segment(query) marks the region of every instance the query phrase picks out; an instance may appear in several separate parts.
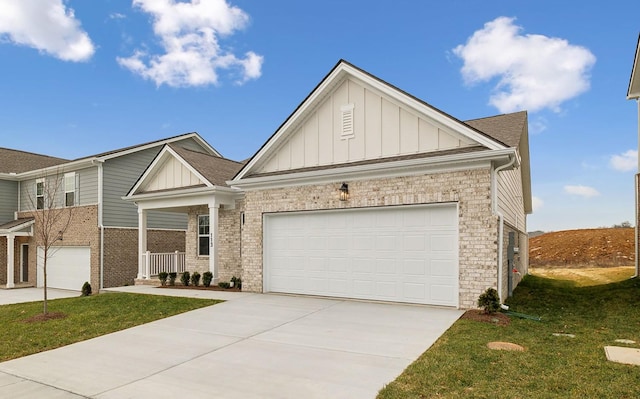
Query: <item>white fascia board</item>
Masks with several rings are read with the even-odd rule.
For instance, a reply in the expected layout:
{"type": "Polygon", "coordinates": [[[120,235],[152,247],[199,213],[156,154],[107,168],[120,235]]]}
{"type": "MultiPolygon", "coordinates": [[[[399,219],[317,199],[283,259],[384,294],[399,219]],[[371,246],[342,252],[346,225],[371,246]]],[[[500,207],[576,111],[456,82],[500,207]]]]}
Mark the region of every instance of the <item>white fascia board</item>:
{"type": "Polygon", "coordinates": [[[636,49],[635,56],[628,88],[627,99],[640,99],[640,71],[638,71],[640,68],[640,35],[639,35],[637,44],[636,49]]]}
{"type": "Polygon", "coordinates": [[[213,202],[226,205],[235,205],[234,201],[243,197],[244,193],[237,189],[222,187],[216,187],[212,188],[206,187],[198,187],[176,191],[148,193],[149,194],[139,194],[131,196],[121,197],[123,200],[136,203],[139,209],[151,209],[174,208],[193,206],[205,205],[213,202]]]}
{"type": "Polygon", "coordinates": [[[226,184],[246,190],[283,187],[302,185],[319,184],[343,181],[386,178],[403,176],[424,174],[443,173],[464,170],[486,168],[506,163],[512,158],[517,156],[517,151],[513,148],[508,149],[449,155],[430,158],[422,158],[361,165],[337,167],[296,173],[273,175],[229,181],[226,184]]]}
{"type": "Polygon", "coordinates": [[[212,151],[214,155],[222,156],[205,141],[196,133],[189,133],[183,135],[146,144],[120,151],[116,150],[116,152],[106,155],[98,157],[100,159],[105,161],[111,159],[134,153],[148,149],[169,144],[174,142],[183,140],[189,138],[193,138],[203,144],[206,144],[206,148],[212,151]]]}
{"type": "Polygon", "coordinates": [[[49,176],[59,173],[65,173],[96,166],[96,164],[102,162],[100,159],[94,158],[88,158],[61,164],[45,168],[33,170],[16,174],[4,174],[8,177],[7,180],[23,180],[49,176]]]}
{"type": "Polygon", "coordinates": [[[32,227],[34,225],[35,221],[36,220],[30,220],[23,223],[21,223],[21,224],[8,229],[0,229],[0,235],[4,234],[25,235],[27,236],[33,234],[29,232],[20,232],[20,230],[22,230],[28,227],[32,227]]]}
{"type": "Polygon", "coordinates": [[[145,182],[147,179],[155,174],[155,168],[162,164],[163,160],[167,157],[172,156],[178,160],[182,164],[208,187],[214,187],[214,185],[205,178],[187,162],[168,146],[165,145],[158,155],[155,158],[135,184],[128,192],[127,196],[133,195],[145,182]]]}

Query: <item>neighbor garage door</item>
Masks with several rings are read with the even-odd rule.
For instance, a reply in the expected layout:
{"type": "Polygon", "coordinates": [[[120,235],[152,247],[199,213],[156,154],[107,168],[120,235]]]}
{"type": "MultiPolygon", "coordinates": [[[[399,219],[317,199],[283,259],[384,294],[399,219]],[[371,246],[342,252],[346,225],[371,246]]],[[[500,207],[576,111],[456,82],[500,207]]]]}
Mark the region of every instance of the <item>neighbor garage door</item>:
{"type": "MultiPolygon", "coordinates": [[[[47,287],[80,291],[84,282],[90,281],[90,247],[51,247],[47,266],[47,287]]],[[[44,284],[43,273],[43,250],[40,246],[38,249],[38,277],[37,284],[40,288],[44,284]]]]}
{"type": "Polygon", "coordinates": [[[458,227],[457,206],[453,204],[434,206],[403,206],[265,214],[264,219],[264,286],[266,292],[292,293],[450,306],[458,306],[458,227]]]}

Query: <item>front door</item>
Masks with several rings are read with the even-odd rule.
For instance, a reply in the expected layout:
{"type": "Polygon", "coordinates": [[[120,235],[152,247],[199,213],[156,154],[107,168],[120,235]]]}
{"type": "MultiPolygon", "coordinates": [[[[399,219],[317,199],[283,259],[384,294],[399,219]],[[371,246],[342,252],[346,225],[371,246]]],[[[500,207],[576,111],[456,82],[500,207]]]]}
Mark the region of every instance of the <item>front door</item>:
{"type": "Polygon", "coordinates": [[[28,262],[29,245],[27,244],[22,244],[21,247],[21,266],[20,281],[23,282],[27,282],[28,280],[28,270],[29,260],[28,262]]]}

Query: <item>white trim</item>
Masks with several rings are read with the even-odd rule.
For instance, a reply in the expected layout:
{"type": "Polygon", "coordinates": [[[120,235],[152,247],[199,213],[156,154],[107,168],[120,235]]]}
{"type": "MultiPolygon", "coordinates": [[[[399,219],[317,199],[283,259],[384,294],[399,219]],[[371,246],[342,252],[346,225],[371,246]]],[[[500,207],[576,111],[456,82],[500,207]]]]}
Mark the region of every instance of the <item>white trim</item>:
{"type": "MultiPolygon", "coordinates": [[[[29,279],[25,280],[24,277],[24,266],[23,268],[24,260],[24,247],[27,247],[27,254],[29,245],[28,243],[23,243],[21,244],[20,245],[20,262],[19,266],[20,270],[20,282],[27,282],[28,280],[29,279]]],[[[28,270],[28,266],[27,264],[27,268],[28,270]]]]}
{"type": "Polygon", "coordinates": [[[349,77],[353,77],[372,87],[402,104],[410,107],[447,127],[492,150],[498,150],[506,148],[497,141],[482,134],[468,126],[421,102],[387,83],[367,74],[344,62],[340,62],[274,134],[254,156],[247,165],[241,169],[234,180],[236,182],[242,179],[271,152],[273,148],[277,148],[280,143],[293,129],[292,129],[307,112],[311,112],[317,103],[335,85],[349,77]]]}
{"type": "Polygon", "coordinates": [[[478,152],[458,154],[428,158],[417,158],[406,160],[376,163],[353,166],[348,165],[340,167],[329,168],[285,174],[279,174],[229,181],[226,183],[245,190],[328,183],[345,180],[360,180],[424,174],[442,173],[456,171],[491,167],[492,163],[500,164],[507,163],[516,151],[512,148],[501,150],[489,150],[478,152]]]}

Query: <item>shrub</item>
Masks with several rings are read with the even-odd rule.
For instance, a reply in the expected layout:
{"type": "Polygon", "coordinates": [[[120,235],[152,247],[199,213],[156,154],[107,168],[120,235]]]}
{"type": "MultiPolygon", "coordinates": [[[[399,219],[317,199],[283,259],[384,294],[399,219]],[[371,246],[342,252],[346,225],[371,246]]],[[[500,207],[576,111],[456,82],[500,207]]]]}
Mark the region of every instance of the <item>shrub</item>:
{"type": "Polygon", "coordinates": [[[225,288],[225,289],[230,287],[230,283],[228,282],[219,282],[218,285],[221,288],[225,288]]]}
{"type": "Polygon", "coordinates": [[[190,281],[190,272],[186,271],[182,273],[181,277],[181,281],[184,286],[188,286],[190,281]]]}
{"type": "Polygon", "coordinates": [[[497,312],[500,308],[500,301],[498,293],[494,288],[489,288],[482,294],[481,294],[478,300],[478,306],[484,309],[485,314],[492,314],[497,312]]]}
{"type": "Polygon", "coordinates": [[[169,273],[163,271],[158,274],[158,276],[162,286],[165,286],[169,273]]]}
{"type": "Polygon", "coordinates": [[[169,285],[171,286],[175,286],[175,282],[177,277],[177,272],[173,272],[169,273],[169,285]]]}
{"type": "Polygon", "coordinates": [[[201,276],[199,272],[195,271],[191,276],[190,282],[191,280],[192,285],[197,286],[195,287],[199,286],[201,276]]]}
{"type": "Polygon", "coordinates": [[[203,281],[203,285],[206,287],[209,287],[213,279],[213,273],[209,271],[207,271],[203,273],[202,277],[203,281]]]}
{"type": "Polygon", "coordinates": [[[85,282],[82,287],[81,292],[82,290],[82,296],[89,296],[92,294],[92,290],[91,286],[89,282],[85,282]]]}
{"type": "Polygon", "coordinates": [[[237,278],[236,281],[236,287],[239,289],[243,288],[242,287],[242,282],[241,278],[237,278]]]}

